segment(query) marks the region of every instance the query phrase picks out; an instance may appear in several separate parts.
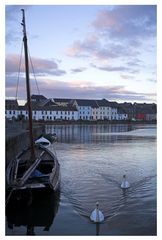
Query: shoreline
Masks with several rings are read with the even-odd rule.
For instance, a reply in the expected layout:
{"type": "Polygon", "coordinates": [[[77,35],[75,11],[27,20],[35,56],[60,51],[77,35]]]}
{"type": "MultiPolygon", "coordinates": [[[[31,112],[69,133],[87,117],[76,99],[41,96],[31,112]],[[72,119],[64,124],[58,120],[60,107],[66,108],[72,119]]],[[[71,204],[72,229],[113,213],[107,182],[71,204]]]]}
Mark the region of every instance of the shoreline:
{"type": "Polygon", "coordinates": [[[156,124],[157,126],[157,121],[123,121],[118,120],[114,121],[116,120],[110,121],[99,121],[101,120],[95,121],[85,121],[87,120],[81,121],[67,121],[63,120],[61,121],[38,121],[34,122],[34,125],[95,125],[93,124],[98,125],[104,125],[102,124],[106,125],[121,124],[131,124],[129,125],[134,124],[156,124]]]}

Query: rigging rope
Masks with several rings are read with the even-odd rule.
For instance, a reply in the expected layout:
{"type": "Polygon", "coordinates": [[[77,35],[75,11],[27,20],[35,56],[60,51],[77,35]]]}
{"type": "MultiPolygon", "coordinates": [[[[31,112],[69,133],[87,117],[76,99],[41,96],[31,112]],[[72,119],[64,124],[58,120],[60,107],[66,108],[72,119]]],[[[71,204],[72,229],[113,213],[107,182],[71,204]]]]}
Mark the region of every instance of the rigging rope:
{"type": "Polygon", "coordinates": [[[18,90],[19,83],[20,77],[20,71],[22,59],[23,43],[22,41],[21,50],[20,59],[19,63],[18,72],[18,76],[16,88],[16,93],[15,100],[17,100],[18,90]]]}
{"type": "MultiPolygon", "coordinates": [[[[19,64],[18,69],[18,75],[16,87],[16,91],[15,100],[17,100],[18,96],[18,90],[20,78],[20,74],[22,62],[22,57],[23,47],[23,43],[22,41],[21,51],[19,64]]],[[[40,95],[40,91],[38,85],[38,84],[35,73],[33,65],[30,54],[29,49],[28,50],[30,62],[32,69],[33,74],[35,81],[37,90],[39,95],[40,95]]]]}
{"type": "Polygon", "coordinates": [[[30,54],[29,49],[28,50],[30,62],[32,68],[33,74],[35,81],[38,93],[40,96],[40,91],[38,85],[38,84],[35,73],[33,65],[30,54]]]}

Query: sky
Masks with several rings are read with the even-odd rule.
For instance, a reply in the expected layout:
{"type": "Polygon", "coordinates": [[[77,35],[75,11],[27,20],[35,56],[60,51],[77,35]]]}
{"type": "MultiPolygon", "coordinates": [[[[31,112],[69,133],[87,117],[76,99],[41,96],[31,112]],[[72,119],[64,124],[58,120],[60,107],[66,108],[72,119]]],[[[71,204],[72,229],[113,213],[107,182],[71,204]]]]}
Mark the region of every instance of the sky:
{"type": "MultiPolygon", "coordinates": [[[[29,52],[34,70],[34,74],[30,65],[31,79],[31,90],[32,94],[38,94],[37,83],[39,87],[40,93],[48,98],[67,98],[100,99],[105,98],[110,101],[125,102],[144,102],[149,103],[156,102],[156,39],[156,28],[157,24],[156,19],[156,5],[60,5],[28,5],[24,6],[16,5],[8,5],[6,8],[6,19],[5,23],[6,39],[6,98],[16,97],[16,88],[18,80],[18,76],[22,43],[22,28],[21,23],[22,17],[21,8],[25,8],[29,52]],[[35,80],[34,75],[36,76],[37,84],[35,80]]],[[[22,58],[19,78],[18,99],[26,99],[25,86],[24,64],[22,58]]]]}

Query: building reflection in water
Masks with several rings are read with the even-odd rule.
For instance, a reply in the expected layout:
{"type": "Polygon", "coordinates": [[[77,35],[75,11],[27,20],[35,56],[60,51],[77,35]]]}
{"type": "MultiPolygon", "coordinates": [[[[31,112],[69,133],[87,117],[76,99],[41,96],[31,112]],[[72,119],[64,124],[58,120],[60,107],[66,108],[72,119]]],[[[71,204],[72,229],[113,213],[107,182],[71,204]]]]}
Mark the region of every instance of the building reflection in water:
{"type": "Polygon", "coordinates": [[[112,141],[112,142],[116,141],[120,139],[125,139],[125,136],[118,136],[117,133],[128,132],[132,130],[133,130],[133,126],[128,124],[97,124],[83,124],[77,125],[74,124],[70,125],[46,125],[46,133],[55,134],[57,135],[58,139],[59,142],[64,143],[70,143],[68,142],[75,143],[88,143],[95,142],[97,143],[102,141],[103,142],[112,141]],[[117,134],[115,136],[114,132],[115,133],[117,134]],[[110,134],[113,133],[114,135],[110,134]]]}
{"type": "Polygon", "coordinates": [[[51,226],[53,223],[55,216],[57,213],[59,205],[60,197],[60,192],[55,193],[54,192],[50,193],[46,193],[42,194],[34,193],[32,196],[32,202],[31,199],[27,202],[23,199],[15,199],[15,196],[11,197],[11,198],[6,207],[6,216],[7,224],[8,228],[13,229],[16,227],[25,226],[26,228],[26,235],[35,235],[34,231],[35,227],[42,227],[43,232],[44,231],[49,231],[51,226]]]}

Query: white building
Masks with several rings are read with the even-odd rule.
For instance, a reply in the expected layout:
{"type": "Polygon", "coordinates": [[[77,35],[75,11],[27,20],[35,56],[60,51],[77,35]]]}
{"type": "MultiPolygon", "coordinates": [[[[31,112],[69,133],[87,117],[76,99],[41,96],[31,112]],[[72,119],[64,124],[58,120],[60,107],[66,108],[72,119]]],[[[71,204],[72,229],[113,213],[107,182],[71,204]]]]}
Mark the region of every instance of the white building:
{"type": "MultiPolygon", "coordinates": [[[[52,106],[50,107],[44,107],[42,108],[38,107],[34,107],[32,111],[32,115],[34,120],[38,121],[39,120],[51,121],[58,120],[78,120],[78,112],[76,108],[71,106],[72,107],[52,106]]],[[[19,107],[12,110],[10,109],[6,109],[5,113],[5,117],[8,119],[16,119],[21,118],[28,119],[28,114],[27,107],[25,106],[19,106],[19,107]]]]}
{"type": "MultiPolygon", "coordinates": [[[[124,111],[119,105],[118,103],[114,102],[110,102],[105,99],[99,100],[77,99],[51,99],[47,99],[41,95],[35,95],[32,99],[32,111],[33,119],[37,121],[42,120],[46,121],[65,120],[92,120],[90,121],[97,120],[124,120],[128,119],[128,115],[124,111]]],[[[17,100],[6,100],[6,108],[5,115],[7,119],[11,119],[15,118],[16,119],[21,118],[28,119],[28,115],[27,106],[18,106],[17,100]]]]}
{"type": "Polygon", "coordinates": [[[75,105],[78,111],[78,119],[83,120],[91,120],[95,119],[95,120],[97,119],[96,116],[94,117],[93,113],[96,108],[98,108],[97,104],[95,100],[80,99],[76,99],[74,102],[74,107],[75,105]]]}
{"type": "Polygon", "coordinates": [[[111,120],[111,108],[109,102],[105,99],[101,99],[103,100],[96,100],[98,107],[98,119],[103,120],[111,120]]]}

